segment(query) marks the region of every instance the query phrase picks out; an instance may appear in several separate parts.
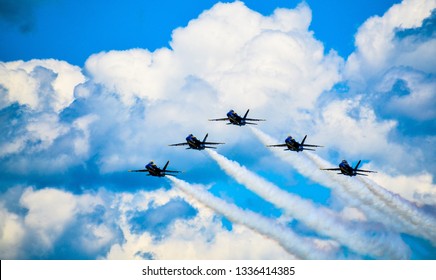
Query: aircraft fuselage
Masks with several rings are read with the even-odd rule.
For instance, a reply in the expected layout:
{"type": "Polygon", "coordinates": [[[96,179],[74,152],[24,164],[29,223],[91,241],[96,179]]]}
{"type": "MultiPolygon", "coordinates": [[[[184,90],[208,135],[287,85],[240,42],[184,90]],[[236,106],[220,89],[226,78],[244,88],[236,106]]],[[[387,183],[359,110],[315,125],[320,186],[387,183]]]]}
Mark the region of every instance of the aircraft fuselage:
{"type": "Polygon", "coordinates": [[[289,150],[298,152],[303,151],[303,147],[294,139],[290,136],[285,139],[285,141],[286,145],[289,150]]]}
{"type": "Polygon", "coordinates": [[[356,171],[347,163],[349,162],[344,161],[340,163],[339,166],[341,173],[348,176],[356,176],[356,171]]]}
{"type": "Polygon", "coordinates": [[[227,116],[231,124],[242,126],[245,125],[245,120],[232,110],[230,110],[227,114],[227,116]]]}
{"type": "Polygon", "coordinates": [[[199,140],[194,136],[191,134],[186,137],[186,140],[190,148],[193,149],[201,150],[205,149],[205,145],[199,140]]]}
{"type": "Polygon", "coordinates": [[[160,177],[166,176],[165,175],[160,168],[155,165],[154,163],[150,162],[145,167],[151,176],[155,176],[160,177]]]}

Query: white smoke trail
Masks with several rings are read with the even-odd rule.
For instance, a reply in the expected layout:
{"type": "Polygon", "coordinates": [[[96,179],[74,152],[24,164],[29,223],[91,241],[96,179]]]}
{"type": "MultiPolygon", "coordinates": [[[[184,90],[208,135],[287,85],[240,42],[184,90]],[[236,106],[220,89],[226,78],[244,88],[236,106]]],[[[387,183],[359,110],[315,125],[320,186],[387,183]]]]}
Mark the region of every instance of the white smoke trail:
{"type": "Polygon", "coordinates": [[[436,239],[436,218],[427,214],[421,210],[418,206],[402,197],[398,194],[394,194],[371,180],[367,178],[358,178],[361,182],[367,186],[370,191],[384,201],[389,206],[399,212],[402,216],[406,218],[413,224],[421,228],[426,234],[427,232],[434,243],[436,239]]]}
{"type": "MultiPolygon", "coordinates": [[[[353,195],[359,199],[368,206],[372,206],[389,219],[378,216],[377,220],[390,226],[398,231],[407,233],[416,236],[422,237],[432,242],[436,246],[436,221],[418,209],[418,207],[405,199],[388,193],[385,189],[380,186],[376,187],[376,185],[362,178],[352,178],[344,176],[335,176],[336,174],[330,172],[330,176],[344,187],[344,190],[353,195]]],[[[332,165],[314,154],[306,154],[306,156],[321,168],[332,165]]]]}
{"type": "Polygon", "coordinates": [[[278,187],[246,169],[237,163],[228,159],[212,150],[207,150],[208,154],[217,162],[224,171],[249,189],[257,194],[264,199],[285,210],[287,213],[323,235],[333,238],[358,253],[368,255],[379,258],[403,259],[409,256],[410,250],[404,243],[398,235],[383,231],[373,231],[365,225],[360,223],[356,223],[350,224],[342,219],[335,213],[329,209],[325,208],[317,207],[308,201],[284,191],[278,187]]]}
{"type": "MultiPolygon", "coordinates": [[[[271,149],[281,159],[289,163],[301,174],[335,191],[335,193],[354,206],[358,207],[364,211],[371,218],[386,225],[395,230],[426,238],[434,243],[435,241],[435,230],[424,230],[415,223],[411,222],[410,218],[405,210],[401,215],[394,209],[390,207],[386,207],[386,203],[385,199],[381,199],[380,195],[376,195],[372,192],[359,181],[349,177],[341,176],[331,172],[319,172],[319,168],[323,168],[333,165],[312,153],[293,153],[292,156],[277,149],[271,149]]],[[[252,128],[253,133],[257,136],[260,141],[266,145],[276,143],[276,140],[256,128],[252,128]]]]}
{"type": "MultiPolygon", "coordinates": [[[[270,149],[276,156],[280,158],[284,161],[289,163],[301,174],[311,179],[316,182],[321,183],[326,186],[337,192],[340,196],[349,200],[353,200],[353,197],[348,197],[345,193],[345,186],[339,185],[337,183],[336,176],[332,176],[331,177],[332,173],[322,172],[317,172],[323,165],[318,161],[313,158],[309,158],[311,154],[307,155],[300,153],[292,153],[291,157],[289,153],[284,153],[283,150],[275,148],[270,149]]],[[[271,144],[278,143],[278,140],[275,139],[256,128],[251,127],[252,131],[255,135],[262,143],[266,145],[271,144]]],[[[328,162],[327,165],[331,165],[328,162]]]]}
{"type": "Polygon", "coordinates": [[[354,198],[358,202],[353,202],[353,205],[358,206],[374,219],[380,222],[387,224],[397,230],[401,231],[404,227],[405,223],[392,209],[386,208],[385,203],[370,193],[367,189],[363,187],[352,178],[336,174],[333,172],[323,172],[319,171],[320,168],[324,168],[328,166],[332,166],[332,164],[313,154],[306,154],[301,156],[307,161],[308,159],[316,165],[316,172],[311,171],[314,175],[308,178],[314,179],[318,179],[317,182],[334,190],[340,195],[348,194],[349,196],[354,198]],[[330,179],[327,184],[321,179],[326,177],[330,179]],[[386,217],[387,215],[389,218],[387,221],[386,217]],[[377,211],[370,211],[373,209],[377,211]]]}
{"type": "Polygon", "coordinates": [[[302,237],[296,234],[291,230],[273,221],[253,212],[242,209],[233,204],[230,204],[214,196],[199,186],[193,185],[179,179],[172,177],[167,177],[172,181],[173,185],[183,191],[184,193],[200,202],[215,211],[223,215],[227,218],[236,223],[242,224],[265,236],[278,242],[285,250],[301,259],[331,259],[338,258],[337,252],[337,248],[330,246],[322,248],[319,243],[323,241],[302,237]]]}

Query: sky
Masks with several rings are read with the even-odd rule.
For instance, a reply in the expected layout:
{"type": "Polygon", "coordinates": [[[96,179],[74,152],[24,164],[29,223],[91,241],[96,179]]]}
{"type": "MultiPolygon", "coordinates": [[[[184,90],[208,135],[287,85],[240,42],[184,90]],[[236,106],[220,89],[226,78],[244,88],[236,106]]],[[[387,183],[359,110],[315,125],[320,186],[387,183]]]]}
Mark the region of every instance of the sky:
{"type": "Polygon", "coordinates": [[[0,259],[436,259],[436,187],[435,180],[436,78],[435,0],[380,1],[194,1],[142,1],[128,0],[123,2],[46,0],[0,0],[0,259]],[[208,133],[210,142],[225,142],[214,150],[195,151],[167,145],[183,142],[190,132],[201,139],[208,133]],[[348,177],[319,169],[336,167],[344,158],[353,166],[361,159],[361,168],[378,171],[366,177],[348,177]],[[242,116],[250,108],[248,117],[266,119],[255,126],[235,126],[207,120],[224,117],[231,108],[242,116]],[[169,169],[183,171],[175,177],[158,178],[126,171],[143,168],[151,159],[161,168],[169,160],[169,169]],[[293,152],[266,146],[283,143],[288,134],[300,141],[307,135],[306,143],[324,146],[313,151],[293,152]]]}

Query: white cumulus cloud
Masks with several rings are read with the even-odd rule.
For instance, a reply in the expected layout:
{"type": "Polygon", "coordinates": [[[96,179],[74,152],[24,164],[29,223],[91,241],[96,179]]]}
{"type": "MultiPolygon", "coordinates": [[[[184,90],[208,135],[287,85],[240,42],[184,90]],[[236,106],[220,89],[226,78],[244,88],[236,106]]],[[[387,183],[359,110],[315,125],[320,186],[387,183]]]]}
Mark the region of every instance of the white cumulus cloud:
{"type": "Polygon", "coordinates": [[[436,7],[436,1],[432,0],[405,0],[400,3],[392,6],[383,16],[375,16],[368,19],[359,29],[355,38],[356,51],[350,55],[347,61],[346,68],[347,76],[359,82],[374,78],[381,75],[392,66],[410,66],[417,69],[434,73],[436,64],[427,58],[434,57],[435,53],[436,40],[434,38],[421,42],[416,42],[408,40],[401,40],[396,38],[396,34],[397,30],[416,28],[421,26],[424,20],[430,16],[432,12],[436,7]]]}

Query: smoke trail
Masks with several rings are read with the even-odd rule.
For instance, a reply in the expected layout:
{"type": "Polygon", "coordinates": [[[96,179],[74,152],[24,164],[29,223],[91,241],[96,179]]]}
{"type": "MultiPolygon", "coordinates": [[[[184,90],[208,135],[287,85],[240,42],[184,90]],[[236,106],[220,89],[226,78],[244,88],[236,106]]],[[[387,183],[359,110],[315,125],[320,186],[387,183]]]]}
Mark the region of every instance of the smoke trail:
{"type": "Polygon", "coordinates": [[[328,259],[337,258],[337,249],[333,250],[330,248],[322,248],[316,244],[316,240],[299,236],[289,229],[253,212],[241,209],[235,205],[226,202],[205,191],[201,187],[189,184],[186,182],[173,177],[168,177],[172,182],[174,186],[178,188],[191,197],[217,212],[225,216],[232,221],[246,226],[261,234],[278,242],[285,250],[299,258],[306,259],[328,259]]]}
{"type": "MultiPolygon", "coordinates": [[[[417,236],[420,236],[435,242],[435,237],[428,231],[424,231],[416,224],[411,223],[408,216],[400,215],[392,208],[386,206],[386,201],[372,192],[359,181],[352,178],[337,175],[331,172],[316,172],[315,170],[333,165],[312,153],[294,153],[290,156],[282,151],[275,149],[271,149],[275,154],[283,160],[291,164],[298,172],[314,181],[332,189],[337,194],[349,203],[363,210],[369,217],[382,223],[397,231],[404,232],[417,236]],[[363,205],[359,201],[364,203],[363,205]]],[[[257,136],[260,141],[266,145],[273,143],[277,141],[256,128],[252,128],[253,133],[257,136]]]]}
{"type": "MultiPolygon", "coordinates": [[[[335,193],[350,205],[356,207],[363,208],[366,214],[372,217],[377,217],[379,221],[384,221],[384,216],[380,218],[380,214],[372,208],[361,204],[361,199],[352,196],[346,189],[347,185],[345,184],[338,184],[337,178],[336,174],[325,172],[315,172],[321,168],[330,165],[330,163],[323,164],[313,158],[310,158],[311,154],[293,153],[291,157],[289,153],[285,153],[280,149],[273,148],[271,150],[277,157],[290,164],[301,174],[314,181],[332,189],[335,193]]],[[[275,139],[264,133],[258,129],[251,127],[252,131],[261,142],[266,145],[279,142],[275,139]]]]}
{"type": "Polygon", "coordinates": [[[359,206],[361,208],[374,219],[380,222],[387,224],[395,229],[400,231],[404,230],[405,222],[398,216],[396,212],[391,209],[387,208],[384,202],[375,196],[355,180],[349,177],[343,176],[330,172],[321,172],[317,169],[324,168],[327,166],[331,166],[332,164],[313,154],[306,154],[302,155],[306,160],[309,160],[315,164],[317,172],[313,172],[315,175],[311,178],[319,176],[318,174],[323,174],[323,177],[329,178],[328,184],[325,184],[323,180],[317,180],[317,182],[337,191],[338,194],[347,194],[359,201],[357,204],[353,203],[353,205],[359,206]],[[369,209],[374,209],[377,211],[372,211],[369,209]],[[390,216],[387,221],[386,216],[390,216]]]}
{"type": "MultiPolygon", "coordinates": [[[[359,177],[358,179],[344,176],[337,176],[333,173],[330,173],[331,178],[344,186],[344,190],[358,198],[364,203],[373,207],[385,216],[389,216],[389,219],[384,219],[381,217],[377,217],[377,220],[390,226],[399,231],[422,237],[432,242],[432,244],[436,244],[436,221],[418,209],[416,205],[397,195],[392,194],[380,186],[377,187],[375,183],[371,184],[371,182],[359,177]]],[[[322,168],[332,164],[313,154],[306,154],[306,157],[322,168]]]]}
{"type": "Polygon", "coordinates": [[[236,163],[211,150],[207,150],[208,154],[217,162],[224,171],[249,189],[257,194],[264,199],[285,210],[287,213],[323,235],[333,238],[356,252],[380,258],[389,258],[398,259],[407,258],[410,252],[409,248],[402,242],[398,235],[386,232],[374,231],[360,223],[349,224],[329,209],[316,207],[310,201],[304,200],[299,197],[286,192],[269,182],[236,163]]]}
{"type": "Polygon", "coordinates": [[[426,213],[422,211],[413,203],[405,199],[399,195],[391,192],[385,189],[371,180],[366,178],[358,178],[361,182],[367,186],[370,191],[381,199],[386,202],[387,205],[396,210],[404,217],[408,219],[411,223],[421,228],[424,232],[424,233],[428,234],[434,244],[436,244],[436,221],[435,217],[430,216],[426,213]],[[423,229],[424,226],[427,229],[423,229]]]}
{"type": "MultiPolygon", "coordinates": [[[[401,221],[394,212],[389,213],[390,219],[385,218],[387,210],[382,200],[376,199],[365,189],[356,189],[351,181],[346,177],[335,174],[331,172],[319,172],[318,170],[332,164],[311,153],[293,153],[292,156],[277,149],[271,149],[273,153],[286,162],[290,163],[299,173],[335,191],[335,193],[341,197],[350,204],[363,210],[372,218],[380,222],[390,224],[388,225],[396,230],[402,229],[399,225],[401,221]]],[[[256,128],[252,128],[253,133],[258,137],[260,141],[266,145],[278,142],[276,140],[256,128]]]]}

